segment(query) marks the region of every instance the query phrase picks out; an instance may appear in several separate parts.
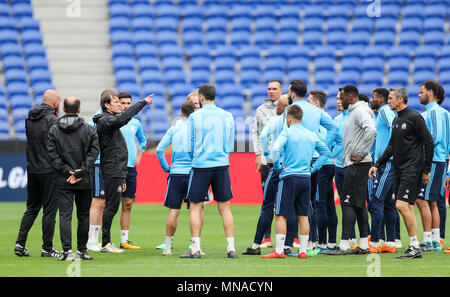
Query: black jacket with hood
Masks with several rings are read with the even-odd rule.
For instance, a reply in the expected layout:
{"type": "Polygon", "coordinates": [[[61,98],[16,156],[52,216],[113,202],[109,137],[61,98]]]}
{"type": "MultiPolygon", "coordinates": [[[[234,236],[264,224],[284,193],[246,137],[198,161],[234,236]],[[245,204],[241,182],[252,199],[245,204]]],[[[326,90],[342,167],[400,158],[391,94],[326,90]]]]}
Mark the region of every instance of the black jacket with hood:
{"type": "Polygon", "coordinates": [[[58,188],[79,189],[84,189],[91,188],[91,171],[93,164],[97,158],[99,151],[98,137],[92,126],[84,122],[84,119],[74,114],[67,114],[58,119],[57,124],[50,128],[48,139],[48,152],[51,163],[57,172],[56,185],[58,188]],[[67,180],[71,174],[68,172],[82,169],[76,172],[76,177],[82,180],[75,184],[70,184],[67,180]]]}
{"type": "Polygon", "coordinates": [[[121,127],[125,125],[143,108],[147,105],[146,100],[141,100],[128,108],[125,112],[115,115],[111,114],[106,111],[104,111],[100,114],[95,115],[92,119],[97,126],[97,131],[99,139],[100,151],[100,166],[103,178],[121,178],[125,179],[127,175],[128,152],[126,142],[120,130],[121,127]]]}
{"type": "Polygon", "coordinates": [[[25,123],[27,142],[26,148],[27,166],[27,170],[29,173],[40,174],[49,174],[56,173],[49,160],[47,146],[47,141],[49,129],[57,122],[56,109],[45,103],[38,105],[34,105],[29,112],[25,123]]]}

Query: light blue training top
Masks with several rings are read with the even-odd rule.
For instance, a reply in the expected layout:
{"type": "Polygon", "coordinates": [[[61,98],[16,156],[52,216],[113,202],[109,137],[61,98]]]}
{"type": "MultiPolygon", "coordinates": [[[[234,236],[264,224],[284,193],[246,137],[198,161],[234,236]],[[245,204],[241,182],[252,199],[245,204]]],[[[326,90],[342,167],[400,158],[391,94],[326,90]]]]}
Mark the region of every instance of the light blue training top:
{"type": "Polygon", "coordinates": [[[432,136],[434,143],[434,149],[433,162],[447,162],[450,152],[450,115],[448,111],[441,107],[436,101],[431,102],[425,106],[426,110],[422,114],[425,120],[427,126],[432,136]]]}
{"type": "MultiPolygon", "coordinates": [[[[348,110],[344,110],[343,112],[334,118],[334,121],[338,128],[340,136],[343,138],[345,131],[345,122],[347,121],[349,112],[348,110]]],[[[336,158],[335,162],[335,166],[342,168],[343,168],[343,162],[342,164],[343,156],[343,149],[342,142],[341,144],[337,144],[335,145],[331,156],[333,159],[336,158]]]]}
{"type": "Polygon", "coordinates": [[[229,165],[229,154],[234,151],[234,138],[235,134],[234,119],[231,113],[224,110],[218,107],[214,104],[204,104],[202,108],[196,111],[189,116],[188,123],[189,136],[190,141],[188,151],[192,158],[192,168],[209,168],[229,165]]]}
{"type": "Polygon", "coordinates": [[[377,131],[375,142],[374,158],[373,163],[375,163],[385,150],[389,142],[391,136],[393,119],[396,117],[396,113],[392,110],[391,110],[389,105],[386,104],[379,108],[377,113],[376,113],[374,118],[375,122],[375,127],[377,131]]]}
{"type": "Polygon", "coordinates": [[[274,170],[281,170],[280,177],[281,178],[291,175],[303,175],[308,176],[321,168],[324,163],[330,156],[331,152],[315,133],[304,127],[299,124],[293,124],[290,127],[283,131],[273,145],[272,155],[274,163],[274,170]],[[315,162],[311,168],[311,162],[315,151],[319,152],[319,156],[316,162],[315,162]]]}

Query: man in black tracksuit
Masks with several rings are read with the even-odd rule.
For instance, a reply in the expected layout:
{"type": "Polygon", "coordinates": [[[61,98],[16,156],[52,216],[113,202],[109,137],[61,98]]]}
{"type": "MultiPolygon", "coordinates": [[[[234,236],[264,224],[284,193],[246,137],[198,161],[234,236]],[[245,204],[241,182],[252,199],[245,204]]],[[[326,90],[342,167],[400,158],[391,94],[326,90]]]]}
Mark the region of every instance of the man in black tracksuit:
{"type": "Polygon", "coordinates": [[[369,177],[374,178],[379,167],[383,165],[393,156],[394,180],[393,196],[396,200],[396,206],[403,218],[410,238],[410,244],[404,254],[397,257],[398,259],[413,258],[422,258],[422,254],[417,237],[417,222],[415,216],[413,207],[419,190],[420,183],[426,184],[430,183],[430,172],[433,155],[434,144],[433,139],[427,127],[423,117],[417,112],[411,109],[407,106],[408,94],[404,88],[396,87],[390,90],[388,102],[391,109],[397,111],[398,116],[394,118],[392,125],[392,133],[389,143],[384,152],[369,171],[369,177]]]}
{"type": "Polygon", "coordinates": [[[152,103],[151,95],[129,107],[125,112],[121,113],[121,106],[117,92],[110,90],[106,90],[102,92],[100,104],[103,112],[93,117],[93,121],[97,126],[100,148],[100,168],[105,184],[106,200],[105,207],[102,218],[102,252],[106,252],[119,253],[123,251],[117,248],[111,243],[110,230],[113,219],[118,210],[122,197],[122,192],[125,191],[126,184],[128,153],[125,140],[120,130],[120,128],[128,123],[131,119],[135,115],[148,104],[152,103]]]}
{"type": "Polygon", "coordinates": [[[56,179],[56,190],[55,199],[58,205],[60,220],[60,234],[63,250],[61,260],[72,260],[75,258],[83,260],[89,260],[93,258],[86,254],[86,244],[88,239],[89,223],[89,213],[91,201],[91,169],[94,162],[97,158],[99,151],[98,137],[94,129],[81,118],[78,115],[80,111],[80,100],[75,97],[69,97],[64,100],[64,109],[65,115],[60,118],[56,124],[50,129],[48,137],[48,152],[51,163],[57,172],[56,179]],[[71,228],[73,205],[74,200],[76,205],[78,222],[77,237],[77,252],[75,257],[72,252],[72,235],[71,228]]]}
{"type": "Polygon", "coordinates": [[[25,122],[27,142],[26,150],[27,166],[27,203],[26,210],[22,218],[14,252],[18,256],[31,256],[25,246],[28,234],[42,206],[43,209],[42,226],[43,237],[43,242],[41,256],[46,257],[60,257],[59,252],[53,249],[52,243],[55,225],[55,219],[57,208],[54,202],[54,177],[55,171],[52,167],[49,161],[46,144],[48,132],[51,126],[56,123],[59,110],[60,96],[55,90],[47,90],[43,96],[43,103],[32,107],[25,122]]]}

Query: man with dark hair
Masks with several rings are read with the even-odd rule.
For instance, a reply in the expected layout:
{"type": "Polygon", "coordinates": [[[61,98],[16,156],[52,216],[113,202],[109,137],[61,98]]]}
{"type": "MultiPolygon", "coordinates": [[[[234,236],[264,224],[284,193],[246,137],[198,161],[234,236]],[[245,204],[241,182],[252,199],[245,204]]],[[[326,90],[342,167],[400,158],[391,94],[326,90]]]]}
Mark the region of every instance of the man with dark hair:
{"type": "Polygon", "coordinates": [[[234,243],[234,221],[230,206],[230,201],[233,197],[229,170],[229,155],[234,149],[234,119],[232,114],[220,108],[215,105],[215,86],[208,84],[199,86],[199,97],[203,105],[202,109],[190,114],[188,121],[188,152],[192,159],[192,168],[190,176],[187,199],[190,203],[190,222],[192,249],[180,258],[201,258],[200,238],[202,227],[202,220],[201,211],[210,186],[211,186],[214,198],[217,202],[222,219],[227,242],[227,258],[237,258],[234,243]]]}
{"type": "MultiPolygon", "coordinates": [[[[126,141],[128,153],[126,188],[122,195],[122,208],[120,218],[121,232],[120,248],[127,249],[139,249],[141,248],[128,239],[129,235],[129,230],[131,218],[131,211],[136,193],[137,185],[137,168],[139,165],[147,145],[147,139],[145,135],[144,130],[140,122],[137,118],[132,118],[126,125],[120,128],[120,130],[126,141]],[[136,140],[138,141],[138,145],[136,145],[136,140]]],[[[118,93],[123,113],[132,105],[132,98],[130,93],[126,92],[118,93]]]]}
{"type": "Polygon", "coordinates": [[[343,108],[349,110],[349,117],[346,124],[343,145],[343,162],[344,170],[343,193],[342,210],[343,214],[342,219],[342,234],[340,243],[338,249],[334,251],[329,251],[325,254],[332,255],[345,255],[350,253],[350,247],[349,242],[351,229],[354,223],[355,212],[357,219],[360,235],[360,246],[351,251],[351,253],[358,254],[365,254],[369,253],[368,240],[368,216],[366,204],[367,191],[368,187],[367,182],[368,181],[367,174],[371,166],[372,160],[370,153],[375,137],[376,131],[373,119],[373,113],[366,103],[359,101],[358,90],[354,85],[345,85],[341,93],[341,99],[343,108]]]}
{"type": "Polygon", "coordinates": [[[425,105],[426,110],[422,114],[433,139],[434,145],[434,151],[430,174],[430,183],[426,185],[422,183],[418,197],[417,204],[420,210],[424,234],[423,241],[420,246],[423,251],[441,251],[442,247],[440,243],[440,215],[437,203],[441,198],[441,188],[446,169],[446,160],[447,162],[450,143],[450,119],[448,111],[441,107],[438,103],[437,97],[441,91],[438,85],[435,81],[428,80],[421,84],[419,91],[419,100],[422,105],[425,105]]]}
{"type": "Polygon", "coordinates": [[[307,258],[308,256],[306,252],[310,230],[309,230],[310,198],[310,175],[319,169],[325,161],[330,155],[330,151],[314,132],[300,125],[304,114],[301,108],[296,105],[287,108],[286,121],[288,128],[284,130],[274,143],[272,154],[275,170],[280,171],[280,179],[278,190],[275,213],[276,215],[276,249],[261,258],[285,258],[285,254],[283,250],[287,231],[286,218],[294,208],[300,227],[300,246],[298,258],[307,258]],[[319,153],[317,160],[311,167],[312,158],[315,151],[319,153]]]}
{"type": "Polygon", "coordinates": [[[374,165],[369,171],[369,178],[376,178],[378,169],[387,162],[393,156],[392,162],[394,169],[394,183],[393,194],[396,200],[396,207],[402,216],[410,239],[410,244],[404,254],[397,257],[398,259],[411,258],[421,258],[422,254],[417,236],[417,223],[413,207],[417,197],[421,180],[425,184],[430,183],[430,173],[433,154],[433,139],[422,116],[418,113],[407,106],[408,93],[405,88],[399,87],[391,88],[388,102],[391,109],[397,111],[397,117],[394,118],[392,125],[392,131],[390,139],[386,149],[374,165]]]}
{"type": "MultiPolygon", "coordinates": [[[[252,137],[253,149],[256,156],[255,163],[257,171],[259,171],[261,176],[261,183],[264,193],[265,184],[271,169],[273,165],[270,161],[268,162],[262,152],[260,140],[261,132],[270,119],[276,116],[276,110],[279,99],[282,93],[282,82],[278,80],[270,80],[267,86],[268,99],[265,99],[263,103],[256,109],[252,129],[252,137]]],[[[261,244],[261,247],[272,247],[271,232],[271,225],[265,232],[264,239],[261,244]]]]}
{"type": "MultiPolygon", "coordinates": [[[[372,254],[378,252],[396,253],[395,239],[396,221],[396,216],[398,216],[392,196],[392,190],[394,177],[394,173],[390,159],[387,163],[379,168],[378,174],[373,183],[373,188],[369,197],[368,208],[371,215],[371,239],[369,243],[369,248],[372,254]],[[386,243],[378,248],[378,243],[380,239],[381,233],[384,233],[384,222],[386,225],[386,243]]],[[[384,88],[377,88],[372,91],[371,108],[374,113],[375,125],[377,132],[375,140],[374,158],[373,162],[376,162],[379,157],[385,150],[390,138],[392,129],[392,122],[396,115],[389,107],[387,103],[389,94],[388,90],[384,88]]]]}
{"type": "MultiPolygon", "coordinates": [[[[318,253],[324,253],[328,251],[328,245],[331,249],[336,246],[336,237],[338,220],[335,206],[334,197],[333,179],[335,170],[334,161],[330,156],[324,163],[322,167],[318,170],[317,177],[316,199],[315,203],[317,215],[318,239],[318,253]],[[328,241],[327,238],[327,230],[328,232],[328,241]]],[[[316,106],[320,109],[324,110],[327,100],[327,94],[321,90],[311,90],[309,93],[308,102],[316,106]]],[[[327,132],[324,127],[320,126],[319,129],[319,139],[324,140],[327,132]]],[[[317,151],[314,156],[317,157],[317,151]]]]}
{"type": "Polygon", "coordinates": [[[100,147],[100,165],[101,171],[105,184],[105,206],[102,217],[102,252],[120,253],[124,250],[116,248],[111,242],[110,231],[112,222],[121,202],[122,194],[126,189],[126,185],[125,181],[127,174],[128,151],[125,140],[119,128],[124,126],[142,109],[147,105],[152,103],[151,95],[129,107],[125,112],[121,112],[122,108],[116,91],[106,90],[102,93],[100,104],[102,108],[102,113],[94,116],[93,121],[96,125],[100,147]]]}
{"type": "Polygon", "coordinates": [[[80,112],[80,100],[72,96],[65,98],[63,108],[65,115],[58,119],[58,122],[50,129],[48,137],[48,152],[51,163],[57,174],[55,179],[56,185],[55,201],[57,201],[60,218],[60,233],[63,250],[60,260],[64,260],[69,261],[74,259],[89,260],[93,258],[88,255],[86,245],[88,237],[89,225],[89,212],[91,201],[91,168],[99,152],[98,135],[91,126],[85,123],[83,119],[78,116],[80,112]],[[74,201],[76,205],[78,222],[77,237],[77,251],[74,257],[72,250],[72,214],[74,201]]]}
{"type": "MultiPolygon", "coordinates": [[[[293,104],[298,106],[304,111],[304,117],[301,123],[302,126],[319,135],[320,126],[326,129],[326,136],[324,140],[325,145],[330,149],[335,143],[338,145],[342,143],[342,138],[337,127],[330,116],[323,110],[307,102],[305,99],[307,92],[307,86],[302,80],[292,80],[289,87],[289,97],[293,104]]],[[[317,222],[315,205],[317,184],[317,173],[311,174],[311,198],[312,210],[310,216],[310,229],[311,233],[309,237],[310,242],[308,243],[307,252],[312,256],[317,255],[317,250],[314,246],[318,240],[317,231],[317,222]]],[[[312,164],[317,160],[313,157],[312,164]]]]}
{"type": "Polygon", "coordinates": [[[55,224],[55,219],[57,208],[54,198],[55,185],[54,181],[55,171],[51,165],[48,155],[47,146],[47,138],[49,129],[56,123],[59,112],[60,96],[55,90],[47,90],[43,96],[43,103],[32,107],[25,122],[27,141],[26,151],[27,167],[27,201],[26,210],[22,218],[14,252],[18,256],[31,256],[25,246],[28,234],[41,208],[43,208],[42,225],[42,237],[43,241],[41,257],[59,257],[60,253],[53,248],[53,239],[55,224]]]}
{"type": "Polygon", "coordinates": [[[166,195],[164,201],[164,206],[170,209],[166,223],[165,247],[162,254],[166,256],[173,255],[171,251],[173,244],[174,235],[177,228],[179,212],[182,205],[187,195],[189,179],[189,174],[191,170],[192,160],[186,148],[188,130],[188,118],[195,110],[195,104],[190,101],[186,101],[181,104],[181,111],[180,115],[183,121],[178,122],[167,131],[159,143],[156,149],[156,154],[162,169],[169,174],[166,195]],[[168,164],[165,157],[165,149],[172,144],[172,150],[171,165],[168,164]]]}

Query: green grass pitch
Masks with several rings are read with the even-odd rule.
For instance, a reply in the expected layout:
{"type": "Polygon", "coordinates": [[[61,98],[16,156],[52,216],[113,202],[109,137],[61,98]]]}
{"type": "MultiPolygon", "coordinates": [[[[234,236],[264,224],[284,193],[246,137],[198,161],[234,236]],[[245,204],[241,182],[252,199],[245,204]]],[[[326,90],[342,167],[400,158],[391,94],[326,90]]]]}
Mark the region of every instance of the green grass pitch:
{"type": "MultiPolygon", "coordinates": [[[[179,255],[187,251],[189,240],[188,212],[184,207],[180,214],[178,227],[174,242],[173,256],[162,256],[161,251],[154,248],[164,240],[166,218],[168,210],[161,205],[136,204],[133,206],[130,232],[130,240],[141,246],[142,250],[126,250],[121,254],[105,254],[98,252],[89,252],[95,260],[79,262],[78,266],[70,266],[73,262],[60,262],[53,258],[44,258],[40,257],[41,247],[41,213],[38,217],[29,235],[27,246],[32,256],[28,258],[17,257],[13,252],[21,217],[25,209],[25,203],[0,203],[0,277],[62,277],[74,275],[85,277],[262,277],[307,277],[324,276],[333,277],[356,276],[360,277],[369,276],[395,277],[416,276],[450,276],[450,256],[442,252],[426,252],[422,259],[397,260],[394,254],[377,254],[377,256],[329,256],[321,255],[304,259],[289,257],[285,259],[262,259],[258,256],[244,256],[241,252],[251,245],[255,230],[260,207],[255,205],[233,205],[232,209],[235,221],[235,244],[239,259],[226,259],[226,242],[220,216],[216,204],[205,205],[205,220],[202,236],[201,246],[206,255],[200,259],[180,259],[179,255]]],[[[112,228],[112,240],[118,247],[120,238],[119,211],[114,220],[112,228]]],[[[54,239],[54,248],[61,250],[58,217],[54,239]]],[[[403,252],[409,241],[403,222],[401,222],[403,252]]],[[[420,218],[416,208],[419,227],[419,239],[422,240],[420,218]]],[[[76,235],[76,220],[74,214],[73,223],[73,238],[76,235]]],[[[338,241],[340,236],[340,208],[336,208],[339,216],[338,233],[338,241]]],[[[263,249],[262,253],[268,253],[271,249],[263,249]]],[[[76,249],[76,238],[72,239],[76,249]]],[[[446,241],[444,248],[450,246],[446,241]]],[[[449,230],[446,238],[450,238],[449,230]]]]}

